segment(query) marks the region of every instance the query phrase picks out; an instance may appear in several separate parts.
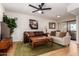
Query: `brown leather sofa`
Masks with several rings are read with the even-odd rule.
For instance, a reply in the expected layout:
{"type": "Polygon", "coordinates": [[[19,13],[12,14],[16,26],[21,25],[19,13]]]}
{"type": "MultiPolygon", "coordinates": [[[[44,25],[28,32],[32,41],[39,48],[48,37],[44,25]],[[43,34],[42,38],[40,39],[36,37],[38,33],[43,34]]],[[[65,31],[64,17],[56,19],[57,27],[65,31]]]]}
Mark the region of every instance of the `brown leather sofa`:
{"type": "Polygon", "coordinates": [[[39,37],[47,36],[47,34],[46,34],[42,31],[32,31],[30,32],[24,32],[24,38],[23,42],[25,43],[30,42],[28,41],[34,37],[38,38],[39,37]]]}

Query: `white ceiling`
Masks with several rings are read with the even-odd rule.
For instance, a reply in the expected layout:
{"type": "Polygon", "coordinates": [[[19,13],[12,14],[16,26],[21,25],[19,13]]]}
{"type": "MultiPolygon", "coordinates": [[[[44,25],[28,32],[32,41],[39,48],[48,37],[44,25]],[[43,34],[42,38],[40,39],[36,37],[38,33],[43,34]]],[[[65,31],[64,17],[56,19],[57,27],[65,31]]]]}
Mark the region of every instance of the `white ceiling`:
{"type": "Polygon", "coordinates": [[[67,8],[69,4],[70,3],[47,3],[42,7],[49,7],[53,9],[49,10],[45,10],[44,13],[45,14],[39,14],[38,12],[34,13],[31,12],[37,9],[31,8],[33,7],[27,6],[30,4],[36,6],[37,6],[41,3],[4,3],[2,4],[6,11],[10,11],[22,13],[26,14],[35,15],[46,18],[51,19],[58,19],[60,18],[57,18],[57,16],[61,16],[60,19],[61,19],[63,17],[67,17],[68,16],[72,17],[75,16],[67,12],[67,8]]]}

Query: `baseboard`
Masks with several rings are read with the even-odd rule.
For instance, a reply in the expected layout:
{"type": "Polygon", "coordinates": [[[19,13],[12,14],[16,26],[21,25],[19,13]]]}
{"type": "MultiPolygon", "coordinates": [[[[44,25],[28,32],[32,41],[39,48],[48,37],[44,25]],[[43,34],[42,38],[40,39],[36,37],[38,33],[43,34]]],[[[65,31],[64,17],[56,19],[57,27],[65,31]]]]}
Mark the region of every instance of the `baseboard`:
{"type": "Polygon", "coordinates": [[[13,40],[13,42],[22,42],[22,40],[13,40]]]}

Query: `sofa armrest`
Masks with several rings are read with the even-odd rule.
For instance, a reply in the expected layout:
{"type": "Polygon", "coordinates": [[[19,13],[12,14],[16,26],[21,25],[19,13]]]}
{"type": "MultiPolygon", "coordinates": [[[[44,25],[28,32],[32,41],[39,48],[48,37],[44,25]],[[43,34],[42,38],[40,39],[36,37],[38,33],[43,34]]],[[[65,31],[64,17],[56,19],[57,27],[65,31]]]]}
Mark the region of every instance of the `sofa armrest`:
{"type": "Polygon", "coordinates": [[[71,36],[67,36],[63,37],[63,44],[64,42],[66,46],[67,45],[70,44],[71,36]]]}
{"type": "Polygon", "coordinates": [[[30,37],[28,33],[26,32],[24,32],[24,38],[23,42],[25,43],[29,42],[30,37]]]}
{"type": "Polygon", "coordinates": [[[71,36],[66,36],[62,38],[65,40],[70,40],[71,38],[71,36]]]}

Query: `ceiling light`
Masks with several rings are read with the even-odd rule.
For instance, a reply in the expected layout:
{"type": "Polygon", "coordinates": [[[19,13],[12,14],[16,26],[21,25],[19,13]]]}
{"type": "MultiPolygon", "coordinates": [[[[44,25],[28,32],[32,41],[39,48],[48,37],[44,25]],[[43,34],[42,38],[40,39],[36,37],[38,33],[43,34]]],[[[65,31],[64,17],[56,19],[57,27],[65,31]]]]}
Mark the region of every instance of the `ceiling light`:
{"type": "Polygon", "coordinates": [[[60,16],[57,16],[58,19],[60,16]]]}
{"type": "Polygon", "coordinates": [[[38,13],[42,14],[42,11],[40,10],[39,9],[38,13]]]}

